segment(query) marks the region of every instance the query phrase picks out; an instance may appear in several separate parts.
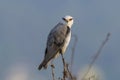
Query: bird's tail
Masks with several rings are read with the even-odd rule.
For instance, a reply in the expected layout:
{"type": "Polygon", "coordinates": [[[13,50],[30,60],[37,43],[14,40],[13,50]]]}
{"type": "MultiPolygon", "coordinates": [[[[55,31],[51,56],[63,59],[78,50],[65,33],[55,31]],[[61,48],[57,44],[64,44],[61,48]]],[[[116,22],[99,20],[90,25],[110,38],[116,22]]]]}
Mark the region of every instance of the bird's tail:
{"type": "Polygon", "coordinates": [[[43,60],[43,62],[39,65],[38,70],[41,70],[43,66],[44,70],[45,69],[47,68],[47,64],[45,60],[43,60]]]}

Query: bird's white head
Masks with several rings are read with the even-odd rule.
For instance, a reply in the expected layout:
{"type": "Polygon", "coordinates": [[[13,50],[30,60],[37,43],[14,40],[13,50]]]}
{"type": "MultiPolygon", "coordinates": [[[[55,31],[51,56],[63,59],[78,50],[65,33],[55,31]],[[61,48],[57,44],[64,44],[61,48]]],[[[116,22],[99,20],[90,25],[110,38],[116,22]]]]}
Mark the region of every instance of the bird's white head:
{"type": "Polygon", "coordinates": [[[72,17],[68,15],[62,18],[63,20],[66,24],[68,26],[71,28],[71,25],[72,27],[74,20],[73,22],[73,17],[72,17]]]}

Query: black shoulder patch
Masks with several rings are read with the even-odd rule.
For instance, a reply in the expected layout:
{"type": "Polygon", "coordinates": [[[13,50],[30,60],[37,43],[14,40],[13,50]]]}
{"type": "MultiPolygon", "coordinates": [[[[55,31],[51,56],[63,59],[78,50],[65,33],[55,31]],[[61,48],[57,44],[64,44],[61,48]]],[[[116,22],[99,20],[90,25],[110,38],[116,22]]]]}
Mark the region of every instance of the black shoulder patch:
{"type": "Polygon", "coordinates": [[[47,47],[45,50],[45,55],[44,58],[47,54],[47,47]]]}

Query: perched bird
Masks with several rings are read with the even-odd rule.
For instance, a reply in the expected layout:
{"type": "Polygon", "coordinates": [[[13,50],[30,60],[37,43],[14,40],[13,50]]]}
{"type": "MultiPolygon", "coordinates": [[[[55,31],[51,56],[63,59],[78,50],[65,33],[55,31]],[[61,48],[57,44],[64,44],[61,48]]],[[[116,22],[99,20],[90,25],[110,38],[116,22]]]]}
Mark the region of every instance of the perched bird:
{"type": "Polygon", "coordinates": [[[59,56],[59,54],[64,54],[69,43],[71,38],[71,28],[73,24],[73,17],[69,16],[66,16],[62,18],[63,21],[58,23],[50,32],[48,36],[47,42],[46,46],[44,59],[40,65],[39,65],[38,69],[41,70],[42,66],[45,70],[46,69],[49,62],[53,59],[59,56]]]}

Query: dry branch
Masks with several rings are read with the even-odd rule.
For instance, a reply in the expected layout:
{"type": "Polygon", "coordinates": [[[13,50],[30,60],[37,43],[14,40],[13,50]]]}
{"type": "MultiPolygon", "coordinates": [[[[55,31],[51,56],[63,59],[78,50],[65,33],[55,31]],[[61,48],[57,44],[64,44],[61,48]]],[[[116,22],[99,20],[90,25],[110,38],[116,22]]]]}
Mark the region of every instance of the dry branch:
{"type": "Polygon", "coordinates": [[[52,76],[53,80],[55,80],[54,68],[55,68],[53,64],[51,64],[52,76]]]}
{"type": "Polygon", "coordinates": [[[103,41],[101,45],[95,54],[92,61],[91,62],[88,67],[88,69],[84,75],[82,79],[83,80],[84,80],[84,79],[87,75],[95,62],[99,56],[104,46],[107,42],[109,40],[110,34],[111,33],[108,33],[104,41],[103,41]]]}

